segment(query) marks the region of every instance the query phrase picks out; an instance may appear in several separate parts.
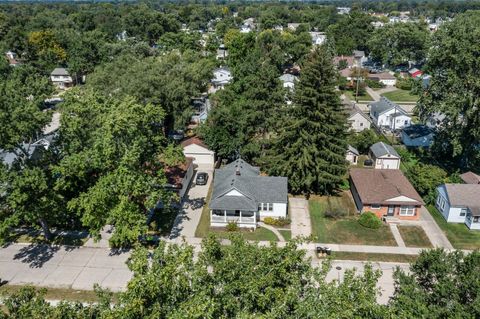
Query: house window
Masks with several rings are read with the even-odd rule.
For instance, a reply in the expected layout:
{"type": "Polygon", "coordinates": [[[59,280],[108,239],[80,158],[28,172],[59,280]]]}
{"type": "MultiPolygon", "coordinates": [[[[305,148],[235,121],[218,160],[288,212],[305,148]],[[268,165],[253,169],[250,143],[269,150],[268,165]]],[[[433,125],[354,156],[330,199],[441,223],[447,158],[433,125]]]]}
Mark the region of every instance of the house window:
{"type": "Polygon", "coordinates": [[[268,209],[269,211],[273,211],[273,203],[269,203],[268,205],[268,209]]]}
{"type": "Polygon", "coordinates": [[[360,122],[360,127],[363,127],[363,122],[360,122]]]}
{"type": "Polygon", "coordinates": [[[474,218],[473,216],[473,223],[478,223],[479,221],[480,216],[479,218],[479,216],[475,216],[474,218]]]}
{"type": "Polygon", "coordinates": [[[407,125],[408,125],[408,120],[405,120],[404,124],[407,125]]]}
{"type": "Polygon", "coordinates": [[[381,205],[379,204],[372,204],[370,205],[371,209],[380,209],[381,205]]]}
{"type": "Polygon", "coordinates": [[[437,207],[438,207],[443,211],[445,207],[445,201],[444,199],[440,194],[437,199],[437,207]]]}
{"type": "Polygon", "coordinates": [[[415,206],[401,206],[400,209],[400,216],[414,216],[415,214],[415,206]]]}
{"type": "Polygon", "coordinates": [[[460,212],[460,215],[461,217],[466,216],[467,210],[466,208],[462,208],[460,212]]]}
{"type": "Polygon", "coordinates": [[[259,204],[259,210],[262,211],[273,211],[273,203],[263,203],[259,204]]]}

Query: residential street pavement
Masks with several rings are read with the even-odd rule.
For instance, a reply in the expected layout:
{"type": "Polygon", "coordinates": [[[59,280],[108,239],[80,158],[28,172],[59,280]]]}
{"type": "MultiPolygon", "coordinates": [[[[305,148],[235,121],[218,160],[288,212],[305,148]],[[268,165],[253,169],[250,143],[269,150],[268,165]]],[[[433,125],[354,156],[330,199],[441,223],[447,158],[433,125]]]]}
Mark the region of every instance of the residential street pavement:
{"type": "Polygon", "coordinates": [[[116,291],[124,290],[132,275],[125,264],[130,254],[126,252],[101,248],[56,246],[40,245],[12,244],[0,249],[0,279],[8,284],[15,285],[31,284],[37,286],[61,288],[69,288],[81,290],[92,290],[95,283],[103,287],[116,291]]]}

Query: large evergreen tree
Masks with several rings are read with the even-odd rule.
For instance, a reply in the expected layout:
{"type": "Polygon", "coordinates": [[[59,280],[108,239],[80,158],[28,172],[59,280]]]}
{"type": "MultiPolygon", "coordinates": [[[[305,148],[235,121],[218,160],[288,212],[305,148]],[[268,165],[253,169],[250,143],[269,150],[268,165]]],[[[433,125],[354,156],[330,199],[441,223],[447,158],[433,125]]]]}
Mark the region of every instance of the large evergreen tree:
{"type": "Polygon", "coordinates": [[[290,190],[295,193],[303,193],[307,194],[316,193],[326,194],[334,192],[341,182],[346,170],[345,154],[346,146],[346,120],[338,97],[335,91],[337,73],[332,63],[332,58],[328,49],[322,46],[311,53],[303,67],[299,82],[295,87],[296,92],[293,105],[288,112],[271,151],[272,155],[269,160],[270,172],[276,174],[288,177],[290,190]]]}

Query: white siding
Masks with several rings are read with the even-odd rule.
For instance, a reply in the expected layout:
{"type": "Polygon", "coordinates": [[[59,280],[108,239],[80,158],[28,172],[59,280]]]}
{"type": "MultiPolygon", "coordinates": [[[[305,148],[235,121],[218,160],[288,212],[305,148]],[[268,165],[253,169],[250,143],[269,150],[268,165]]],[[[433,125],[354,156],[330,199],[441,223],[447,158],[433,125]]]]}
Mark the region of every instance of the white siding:
{"type": "Polygon", "coordinates": [[[446,217],[447,222],[456,223],[464,223],[466,219],[466,213],[465,216],[460,216],[460,211],[461,213],[462,209],[461,207],[450,207],[450,206],[447,201],[445,208],[447,219],[446,217]]]}
{"type": "Polygon", "coordinates": [[[188,168],[185,176],[182,182],[182,188],[179,192],[180,199],[181,198],[183,198],[188,188],[192,178],[194,174],[193,165],[193,164],[188,167],[188,168]]]}
{"type": "Polygon", "coordinates": [[[271,217],[280,218],[278,217],[286,218],[287,216],[287,204],[285,203],[273,203],[273,211],[260,211],[259,214],[260,218],[262,219],[266,217],[271,217]]]}
{"type": "Polygon", "coordinates": [[[358,161],[358,156],[350,152],[347,152],[346,159],[349,162],[354,165],[356,165],[358,161]]]}
{"type": "Polygon", "coordinates": [[[400,160],[396,158],[379,158],[375,160],[375,169],[399,169],[400,165],[400,160]]]}
{"type": "Polygon", "coordinates": [[[350,125],[350,128],[356,132],[360,132],[366,129],[369,129],[371,125],[370,121],[360,114],[356,113],[347,119],[350,125]]]}

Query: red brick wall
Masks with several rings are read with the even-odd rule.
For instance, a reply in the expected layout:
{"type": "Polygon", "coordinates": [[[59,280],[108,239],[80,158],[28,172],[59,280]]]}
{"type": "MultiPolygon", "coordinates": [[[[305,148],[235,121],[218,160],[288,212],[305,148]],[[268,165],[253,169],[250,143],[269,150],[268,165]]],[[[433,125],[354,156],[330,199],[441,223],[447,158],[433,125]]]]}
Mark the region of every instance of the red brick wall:
{"type": "MultiPolygon", "coordinates": [[[[421,207],[419,206],[416,207],[416,211],[414,216],[401,216],[399,215],[400,211],[400,206],[395,206],[394,211],[394,215],[393,217],[404,220],[418,220],[420,215],[420,211],[421,207]]],[[[362,212],[364,212],[369,211],[375,213],[377,217],[381,218],[386,215],[388,210],[388,206],[382,206],[378,209],[372,209],[370,205],[366,204],[363,208],[362,212]]]]}

